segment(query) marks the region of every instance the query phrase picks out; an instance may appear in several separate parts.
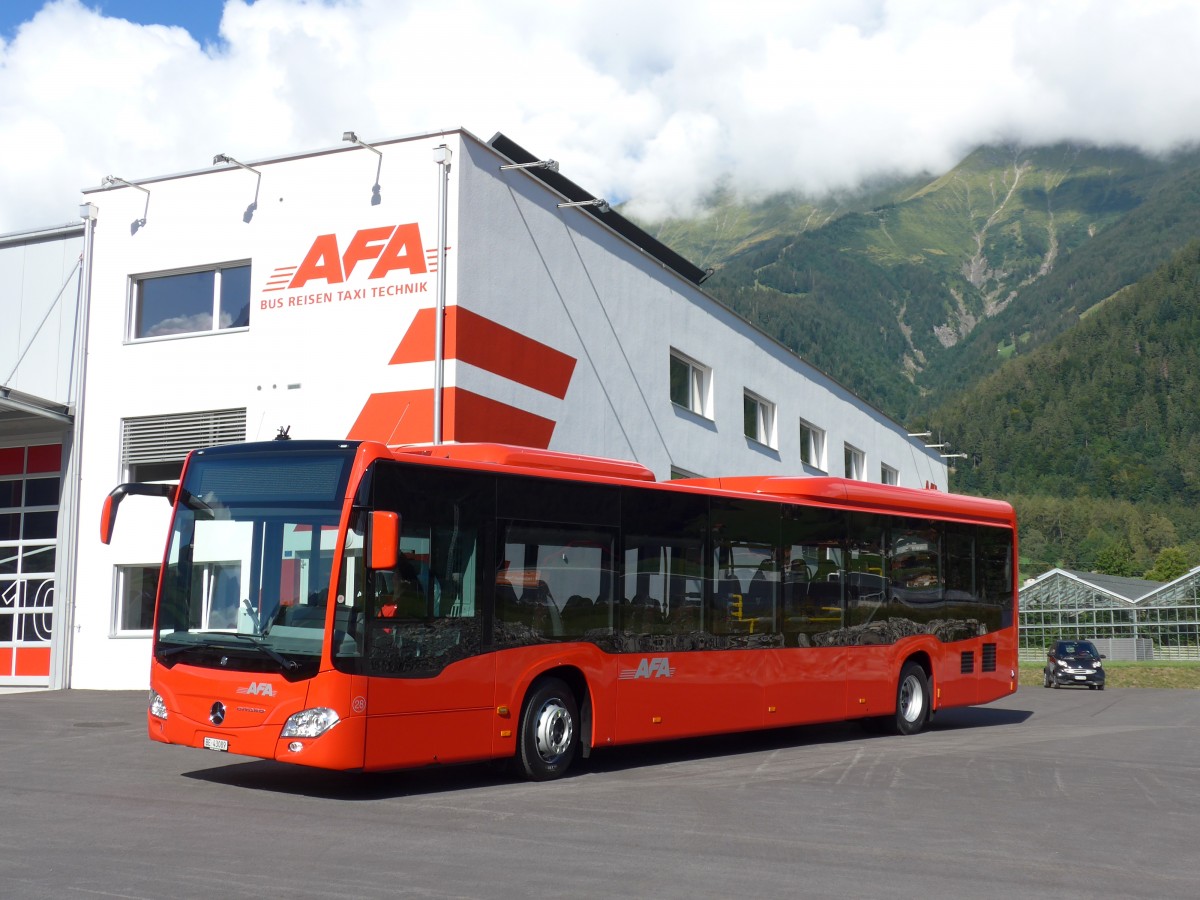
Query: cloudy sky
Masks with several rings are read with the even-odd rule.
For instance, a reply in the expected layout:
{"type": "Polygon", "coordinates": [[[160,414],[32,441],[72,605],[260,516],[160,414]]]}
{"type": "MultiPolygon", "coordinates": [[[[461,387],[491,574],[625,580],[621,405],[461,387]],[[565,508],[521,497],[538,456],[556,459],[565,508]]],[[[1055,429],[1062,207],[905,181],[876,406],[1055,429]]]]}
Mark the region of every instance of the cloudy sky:
{"type": "Polygon", "coordinates": [[[111,173],[130,180],[204,167],[220,152],[245,160],[336,145],[346,129],[369,141],[461,126],[485,139],[500,130],[538,154],[560,160],[565,175],[600,196],[631,201],[642,216],[689,213],[722,177],[747,196],[791,188],[812,191],[851,186],[870,174],[944,169],[978,143],[1008,140],[1036,143],[1068,140],[1126,144],[1161,153],[1200,139],[1200,3],[1195,0],[597,0],[437,0],[194,0],[166,3],[149,0],[1,0],[0,5],[0,233],[69,222],[76,217],[80,189],[111,173]]]}

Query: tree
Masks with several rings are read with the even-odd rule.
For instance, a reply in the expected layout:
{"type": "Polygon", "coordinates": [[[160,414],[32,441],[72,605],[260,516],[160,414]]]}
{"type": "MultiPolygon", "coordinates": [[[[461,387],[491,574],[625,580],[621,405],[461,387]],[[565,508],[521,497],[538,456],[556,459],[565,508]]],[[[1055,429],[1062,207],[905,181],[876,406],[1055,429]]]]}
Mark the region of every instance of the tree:
{"type": "Polygon", "coordinates": [[[1094,572],[1121,577],[1135,577],[1139,570],[1136,564],[1133,550],[1125,540],[1117,540],[1108,544],[1096,555],[1094,572]]]}
{"type": "Polygon", "coordinates": [[[1187,553],[1184,548],[1176,546],[1165,548],[1159,552],[1153,567],[1142,576],[1149,580],[1164,582],[1172,581],[1191,570],[1192,566],[1187,553]]]}

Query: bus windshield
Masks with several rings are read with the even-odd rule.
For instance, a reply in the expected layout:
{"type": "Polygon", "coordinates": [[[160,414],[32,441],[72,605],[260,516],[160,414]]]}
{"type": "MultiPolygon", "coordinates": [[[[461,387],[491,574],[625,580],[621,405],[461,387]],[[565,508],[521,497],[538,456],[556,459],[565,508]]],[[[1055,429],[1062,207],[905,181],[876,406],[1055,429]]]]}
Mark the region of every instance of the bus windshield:
{"type": "MultiPolygon", "coordinates": [[[[298,677],[315,671],[321,655],[341,511],[354,452],[350,445],[291,446],[274,444],[268,453],[240,448],[240,452],[223,452],[220,448],[198,452],[189,465],[180,492],[159,599],[156,656],[164,665],[187,664],[250,671],[281,671],[298,677]]],[[[348,609],[335,622],[341,631],[354,633],[348,609]]],[[[344,603],[345,591],[338,591],[331,602],[344,603]]]]}

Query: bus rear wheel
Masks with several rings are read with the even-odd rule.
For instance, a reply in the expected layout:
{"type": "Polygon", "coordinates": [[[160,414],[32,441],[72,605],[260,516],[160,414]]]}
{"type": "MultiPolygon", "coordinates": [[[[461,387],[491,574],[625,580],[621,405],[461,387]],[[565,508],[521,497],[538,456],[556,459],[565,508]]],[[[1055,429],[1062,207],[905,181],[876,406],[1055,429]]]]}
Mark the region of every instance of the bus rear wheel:
{"type": "Polygon", "coordinates": [[[910,660],[902,668],[897,690],[897,697],[895,719],[895,728],[898,733],[905,735],[915,734],[922,730],[928,720],[930,711],[930,691],[928,678],[922,666],[910,660]]]}
{"type": "Polygon", "coordinates": [[[545,781],[561,777],[569,767],[577,752],[579,741],[579,720],[577,704],[572,692],[565,682],[556,678],[545,678],[535,683],[525,701],[522,712],[519,733],[518,761],[521,773],[530,780],[545,781]]]}

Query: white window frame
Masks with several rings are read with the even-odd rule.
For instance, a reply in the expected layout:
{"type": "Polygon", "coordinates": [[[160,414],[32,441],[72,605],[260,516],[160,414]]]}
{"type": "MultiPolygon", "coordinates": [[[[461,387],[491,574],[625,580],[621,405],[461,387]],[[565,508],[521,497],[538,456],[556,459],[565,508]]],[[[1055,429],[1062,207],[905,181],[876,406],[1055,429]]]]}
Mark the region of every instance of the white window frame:
{"type": "MultiPolygon", "coordinates": [[[[227,332],[248,330],[249,326],[221,326],[222,275],[227,270],[253,267],[249,259],[224,263],[139,274],[130,278],[126,328],[126,341],[130,343],[192,337],[227,332]],[[153,335],[137,335],[137,331],[143,284],[148,281],[201,274],[210,272],[214,274],[210,324],[208,328],[153,335]]],[[[248,282],[247,302],[248,313],[251,307],[252,285],[248,282]]]]}
{"type": "Polygon", "coordinates": [[[712,369],[672,347],[670,353],[670,362],[683,364],[688,370],[688,391],[689,395],[687,404],[680,404],[672,395],[671,402],[675,405],[688,410],[709,420],[713,420],[712,401],[712,369]]]}
{"type": "Polygon", "coordinates": [[[747,389],[744,392],[743,420],[745,435],[748,438],[773,449],[777,449],[776,414],[776,407],[774,403],[747,389]],[[745,427],[746,406],[752,402],[755,406],[754,422],[756,434],[751,434],[745,427]]]}
{"type": "Polygon", "coordinates": [[[852,480],[866,480],[866,455],[864,451],[848,443],[844,443],[845,477],[852,480]]]}
{"type": "MultiPolygon", "coordinates": [[[[127,601],[132,599],[129,590],[129,578],[133,569],[157,569],[161,578],[161,563],[144,563],[140,564],[123,564],[114,566],[114,589],[110,637],[146,637],[153,634],[153,628],[138,629],[122,627],[122,615],[127,601]]],[[[215,623],[211,622],[213,593],[217,573],[223,568],[229,570],[240,570],[238,562],[211,561],[194,564],[201,581],[201,621],[198,626],[206,630],[233,627],[227,622],[215,623]]],[[[152,622],[154,597],[150,597],[152,622]]]]}
{"type": "Polygon", "coordinates": [[[899,471],[895,468],[884,463],[881,463],[881,483],[887,485],[899,485],[899,471]]]}
{"type": "Polygon", "coordinates": [[[826,455],[827,451],[826,431],[801,418],[799,424],[801,455],[801,461],[805,464],[823,472],[828,472],[826,455]],[[804,460],[806,453],[809,458],[804,460]]]}
{"type": "MultiPolygon", "coordinates": [[[[123,614],[129,601],[133,599],[130,593],[130,579],[134,570],[145,569],[161,569],[161,562],[156,563],[130,564],[119,564],[113,566],[113,586],[112,619],[110,626],[110,637],[146,637],[153,633],[152,628],[122,628],[123,614]]],[[[152,623],[154,594],[149,597],[151,607],[150,612],[152,623]]]]}

